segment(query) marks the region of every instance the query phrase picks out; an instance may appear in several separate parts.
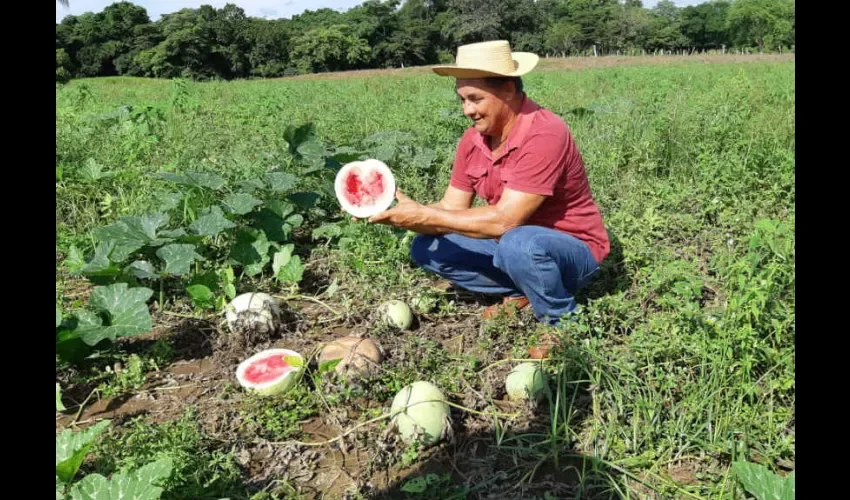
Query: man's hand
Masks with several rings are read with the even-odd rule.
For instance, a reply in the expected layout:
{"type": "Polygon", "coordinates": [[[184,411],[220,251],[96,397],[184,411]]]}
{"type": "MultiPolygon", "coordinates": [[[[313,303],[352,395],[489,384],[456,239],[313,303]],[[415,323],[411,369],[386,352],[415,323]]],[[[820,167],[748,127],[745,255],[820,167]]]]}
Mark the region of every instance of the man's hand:
{"type": "Polygon", "coordinates": [[[396,206],[370,218],[368,222],[390,225],[401,228],[410,230],[422,234],[435,234],[435,228],[431,227],[428,222],[428,214],[431,209],[418,203],[402,193],[400,189],[396,189],[396,198],[398,202],[396,206]]]}

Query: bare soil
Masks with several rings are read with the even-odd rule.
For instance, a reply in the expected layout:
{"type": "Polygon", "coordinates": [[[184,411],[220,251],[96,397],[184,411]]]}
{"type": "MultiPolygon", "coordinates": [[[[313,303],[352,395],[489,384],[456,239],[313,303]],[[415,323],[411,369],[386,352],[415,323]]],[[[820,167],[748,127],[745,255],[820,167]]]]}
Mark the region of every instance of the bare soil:
{"type": "MultiPolygon", "coordinates": [[[[485,366],[506,358],[514,343],[525,341],[520,336],[512,339],[483,332],[480,312],[491,300],[458,293],[456,301],[460,310],[443,319],[421,314],[411,332],[390,332],[370,316],[337,318],[327,307],[308,301],[287,303],[283,326],[277,333],[231,333],[214,320],[205,321],[155,314],[156,329],[152,333],[125,341],[128,352],[166,338],[175,349],[175,361],[161,370],[148,373],[143,387],[134,393],[112,398],[92,397],[77,416],[79,405],[66,404],[69,410],[56,416],[57,433],[65,428],[80,429],[107,418],[120,428],[139,415],[155,423],[179,419],[189,405],[196,408],[202,427],[209,436],[234,452],[242,469],[244,482],[259,489],[276,480],[287,480],[309,498],[351,498],[355,491],[367,498],[407,498],[401,488],[409,477],[432,474],[450,478],[433,491],[447,495],[434,498],[502,499],[541,497],[546,492],[558,499],[575,494],[578,479],[569,471],[577,464],[562,461],[557,465],[508,450],[497,450],[492,418],[453,408],[453,431],[446,441],[430,449],[420,450],[410,466],[400,460],[406,448],[396,435],[378,425],[364,426],[340,439],[336,438],[366,419],[365,412],[379,414],[388,411],[389,402],[381,403],[362,398],[322,410],[319,415],[301,422],[301,431],[296,440],[270,441],[242,417],[247,395],[238,385],[234,375],[237,363],[260,350],[271,347],[286,347],[313,357],[324,342],[347,335],[371,336],[385,352],[387,370],[402,370],[427,356],[427,349],[411,337],[432,340],[454,360],[473,355],[485,366]]],[[[451,401],[475,411],[493,411],[492,398],[498,411],[520,415],[499,423],[515,433],[532,432],[546,436],[545,408],[505,401],[502,381],[510,367],[505,363],[488,370],[478,388],[469,385],[467,392],[446,394],[451,401]]],[[[532,319],[523,310],[506,329],[523,336],[532,319]]],[[[69,386],[65,389],[68,402],[81,402],[94,386],[69,386]]],[[[341,310],[343,305],[328,303],[331,308],[341,310]]],[[[361,304],[358,310],[371,310],[368,304],[361,304]]]]}
{"type": "MultiPolygon", "coordinates": [[[[749,54],[703,55],[698,54],[688,55],[642,56],[613,56],[591,57],[541,58],[537,71],[565,70],[564,69],[574,70],[612,67],[617,66],[656,65],[690,63],[701,63],[705,64],[724,63],[795,61],[795,53],[786,54],[749,54]]],[[[282,78],[290,78],[310,80],[317,79],[335,79],[364,78],[378,75],[383,76],[409,76],[417,74],[430,74],[432,66],[415,66],[404,68],[374,69],[310,74],[282,78]]]]}

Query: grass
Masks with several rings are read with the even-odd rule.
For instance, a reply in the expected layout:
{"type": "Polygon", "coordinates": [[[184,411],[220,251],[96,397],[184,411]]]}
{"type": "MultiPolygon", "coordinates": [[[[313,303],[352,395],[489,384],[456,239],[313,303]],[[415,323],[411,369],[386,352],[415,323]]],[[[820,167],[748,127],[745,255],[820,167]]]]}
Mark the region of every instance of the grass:
{"type": "MultiPolygon", "coordinates": [[[[522,432],[501,428],[520,424],[490,418],[502,451],[514,457],[523,470],[503,469],[516,482],[537,468],[567,467],[576,456],[593,458],[576,462],[574,487],[566,495],[641,497],[648,488],[667,498],[732,498],[741,491],[729,469],[732,461],[745,460],[769,465],[794,463],[795,350],[795,181],[794,60],[544,71],[525,78],[530,97],[566,119],[583,153],[593,190],[612,238],[613,250],[599,279],[581,297],[585,310],[549,367],[554,395],[541,418],[543,428],[522,432]]],[[[158,171],[215,173],[234,183],[275,169],[298,174],[297,163],[284,136],[285,126],[313,123],[319,139],[337,147],[350,146],[388,161],[405,193],[424,203],[437,200],[447,182],[456,142],[466,126],[450,81],[418,72],[344,79],[304,79],[202,84],[122,78],[77,81],[57,89],[57,297],[68,296],[76,282],[67,277],[63,263],[71,245],[91,250],[90,229],[160,207],[169,192],[152,174],[158,171]],[[133,106],[126,115],[104,116],[124,105],[133,106]]],[[[409,237],[389,229],[340,221],[335,238],[295,244],[313,279],[329,275],[341,286],[330,302],[357,323],[378,300],[428,295],[437,305],[429,316],[450,325],[469,310],[453,297],[434,293],[408,259],[409,237]]],[[[451,393],[464,393],[465,383],[483,391],[481,361],[473,354],[453,355],[432,338],[405,339],[408,357],[366,390],[384,403],[404,384],[425,376],[451,393]]],[[[257,434],[281,440],[296,435],[300,419],[324,410],[320,399],[299,394],[306,406],[291,411],[248,401],[243,408],[249,421],[269,424],[257,434]]],[[[526,321],[508,322],[489,328],[466,330],[482,350],[522,353],[535,328],[526,321]]],[[[222,475],[226,484],[236,481],[227,451],[195,456],[179,470],[222,475]]],[[[150,437],[143,446],[128,439],[103,471],[152,458],[159,438],[150,437]]],[[[341,219],[332,199],[323,199],[304,224],[310,228],[341,219]]],[[[199,189],[192,203],[175,206],[174,214],[193,220],[192,210],[215,197],[199,189]]],[[[435,493],[448,486],[439,473],[407,487],[435,493]]],[[[172,483],[166,491],[178,499],[189,483],[172,483]]],[[[353,403],[355,396],[332,398],[333,405],[353,403]]],[[[122,390],[135,388],[135,379],[116,385],[122,390]]],[[[381,340],[399,334],[375,332],[381,340]]]]}

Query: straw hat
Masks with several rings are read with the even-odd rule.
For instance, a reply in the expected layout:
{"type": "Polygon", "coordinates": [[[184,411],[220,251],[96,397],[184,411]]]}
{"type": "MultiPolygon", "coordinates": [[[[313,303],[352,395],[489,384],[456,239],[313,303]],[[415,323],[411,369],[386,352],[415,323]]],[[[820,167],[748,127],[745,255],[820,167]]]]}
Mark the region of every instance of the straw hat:
{"type": "Polygon", "coordinates": [[[432,68],[434,72],[441,76],[451,76],[457,78],[515,77],[521,76],[528,73],[537,65],[539,58],[536,54],[524,52],[512,52],[508,42],[504,40],[497,40],[463,45],[458,47],[455,65],[439,65],[432,68]]]}

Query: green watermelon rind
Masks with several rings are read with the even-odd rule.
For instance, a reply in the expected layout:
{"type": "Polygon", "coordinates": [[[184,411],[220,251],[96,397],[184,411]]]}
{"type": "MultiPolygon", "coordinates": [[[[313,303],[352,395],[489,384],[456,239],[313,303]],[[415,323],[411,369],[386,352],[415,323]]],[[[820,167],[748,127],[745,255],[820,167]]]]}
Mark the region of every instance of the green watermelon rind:
{"type": "Polygon", "coordinates": [[[288,349],[278,348],[264,350],[257,353],[246,359],[239,364],[236,370],[236,377],[240,385],[245,389],[261,396],[272,396],[284,394],[293,388],[297,383],[300,377],[301,367],[292,367],[283,375],[277,379],[263,384],[255,384],[245,380],[244,373],[248,367],[260,360],[276,355],[296,357],[301,360],[303,366],[303,357],[298,353],[288,349]]]}

